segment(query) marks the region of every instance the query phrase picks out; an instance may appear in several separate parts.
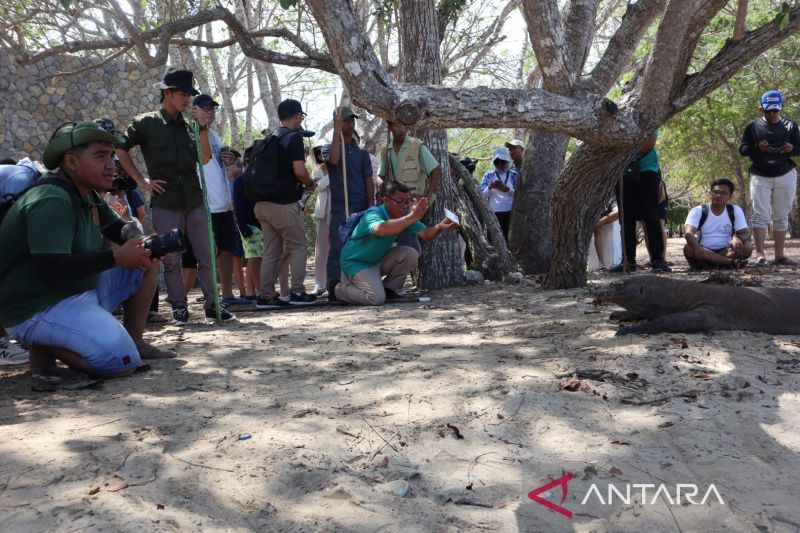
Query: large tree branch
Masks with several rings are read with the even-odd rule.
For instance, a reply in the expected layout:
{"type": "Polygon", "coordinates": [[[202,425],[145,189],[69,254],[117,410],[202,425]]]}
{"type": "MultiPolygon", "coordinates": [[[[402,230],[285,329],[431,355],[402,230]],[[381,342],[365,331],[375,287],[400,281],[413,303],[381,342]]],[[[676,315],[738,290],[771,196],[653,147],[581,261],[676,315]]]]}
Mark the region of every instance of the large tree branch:
{"type": "Polygon", "coordinates": [[[544,89],[561,93],[568,93],[573,87],[577,80],[577,75],[570,67],[565,34],[556,0],[523,0],[523,14],[527,24],[530,41],[542,72],[544,89]]]}
{"type": "Polygon", "coordinates": [[[595,22],[597,15],[598,0],[570,0],[564,9],[563,24],[565,35],[566,51],[570,69],[575,75],[576,79],[580,76],[596,33],[595,22]]]}
{"type": "Polygon", "coordinates": [[[669,0],[663,16],[660,23],[649,59],[645,67],[641,84],[641,94],[642,110],[649,120],[657,120],[658,110],[662,109],[664,103],[670,101],[686,71],[681,60],[685,51],[687,35],[689,31],[690,18],[685,15],[691,12],[694,0],[669,0]]]}
{"type": "Polygon", "coordinates": [[[775,46],[793,34],[800,30],[800,9],[793,9],[789,23],[785,29],[778,30],[777,25],[771,21],[756,29],[745,34],[744,38],[735,43],[730,41],[711,59],[700,73],[686,77],[681,92],[673,101],[669,114],[673,115],[679,112],[726,82],[744,66],[770,48],[775,46]]]}
{"type": "Polygon", "coordinates": [[[605,94],[624,71],[628,68],[630,60],[639,42],[656,16],[663,10],[666,0],[641,0],[633,4],[629,4],[618,28],[610,40],[603,55],[583,85],[586,90],[600,94],[605,94]]]}
{"type": "Polygon", "coordinates": [[[335,73],[332,60],[327,55],[317,52],[297,38],[295,34],[281,29],[269,29],[250,31],[229,11],[221,7],[216,7],[162,25],[156,28],[139,32],[130,23],[123,12],[117,17],[128,33],[127,38],[111,38],[88,41],[82,40],[71,41],[37,52],[19,51],[16,56],[17,63],[23,65],[33,64],[52,56],[80,52],[108,50],[136,47],[138,57],[145,63],[152,66],[164,64],[168,56],[168,48],[171,43],[182,44],[182,39],[171,39],[176,35],[181,35],[197,27],[216,21],[224,22],[228,27],[232,35],[227,44],[239,43],[244,53],[249,57],[272,63],[305,68],[313,68],[335,73]],[[263,36],[274,36],[288,40],[304,53],[306,57],[286,54],[269,50],[257,44],[254,38],[263,36]],[[147,46],[155,46],[157,54],[151,55],[147,46]]]}

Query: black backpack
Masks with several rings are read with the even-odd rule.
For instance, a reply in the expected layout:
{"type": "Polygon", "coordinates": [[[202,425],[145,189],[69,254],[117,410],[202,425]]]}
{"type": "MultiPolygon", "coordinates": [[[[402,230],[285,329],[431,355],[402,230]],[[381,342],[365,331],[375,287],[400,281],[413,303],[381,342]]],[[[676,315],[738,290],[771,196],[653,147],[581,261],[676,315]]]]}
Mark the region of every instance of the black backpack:
{"type": "MultiPolygon", "coordinates": [[[[278,154],[280,140],[287,134],[296,133],[292,130],[287,129],[279,134],[273,133],[268,137],[256,143],[244,176],[244,188],[245,196],[252,202],[273,200],[282,190],[282,185],[285,189],[286,184],[282,184],[278,174],[278,154]]],[[[296,182],[290,186],[295,187],[296,182]]]]}
{"type": "MultiPolygon", "coordinates": [[[[726,209],[727,213],[732,225],[731,236],[735,235],[735,214],[734,209],[732,204],[726,204],[726,209]]],[[[697,230],[700,231],[702,227],[706,221],[708,217],[709,209],[708,204],[703,204],[701,208],[701,215],[699,223],[697,230]]]]}

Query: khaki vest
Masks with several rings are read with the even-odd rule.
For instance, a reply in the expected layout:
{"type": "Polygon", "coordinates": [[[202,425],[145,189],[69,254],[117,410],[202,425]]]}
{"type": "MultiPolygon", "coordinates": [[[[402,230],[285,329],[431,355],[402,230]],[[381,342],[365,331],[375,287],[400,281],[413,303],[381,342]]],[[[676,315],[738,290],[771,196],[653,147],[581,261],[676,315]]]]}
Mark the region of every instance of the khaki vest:
{"type": "MultiPolygon", "coordinates": [[[[419,159],[420,149],[423,143],[419,139],[411,137],[407,137],[409,143],[402,157],[397,160],[398,174],[400,175],[395,176],[388,154],[389,146],[383,148],[382,153],[382,157],[386,163],[387,173],[387,178],[400,182],[410,187],[415,187],[413,194],[423,196],[426,192],[429,185],[429,177],[419,165],[419,159]]],[[[431,203],[435,199],[435,195],[431,195],[431,203]]]]}

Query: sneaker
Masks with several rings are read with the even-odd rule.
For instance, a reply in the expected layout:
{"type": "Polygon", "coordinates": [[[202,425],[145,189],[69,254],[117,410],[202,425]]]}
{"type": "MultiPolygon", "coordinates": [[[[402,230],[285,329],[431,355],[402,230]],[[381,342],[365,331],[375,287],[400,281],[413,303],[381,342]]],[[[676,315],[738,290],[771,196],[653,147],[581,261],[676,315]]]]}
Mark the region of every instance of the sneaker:
{"type": "Polygon", "coordinates": [[[651,270],[655,271],[667,273],[672,272],[672,268],[668,264],[666,261],[662,260],[652,261],[652,265],[651,270]]]}
{"type": "Polygon", "coordinates": [[[256,308],[261,310],[272,309],[279,309],[288,307],[290,305],[289,302],[282,300],[276,295],[269,299],[258,296],[256,302],[256,308]]]}
{"type": "MultiPolygon", "coordinates": [[[[608,270],[609,273],[623,273],[625,270],[625,265],[622,263],[613,267],[608,270]]],[[[634,263],[630,263],[627,268],[629,272],[637,272],[637,265],[634,263]]]]}
{"type": "Polygon", "coordinates": [[[400,293],[400,292],[387,288],[384,287],[385,295],[385,297],[387,301],[391,300],[395,300],[404,298],[405,295],[400,293]]]}
{"type": "Polygon", "coordinates": [[[244,298],[228,297],[221,297],[220,300],[221,305],[225,307],[245,305],[248,305],[252,302],[244,298]]]}
{"type": "Polygon", "coordinates": [[[243,299],[248,301],[248,303],[251,303],[256,301],[257,299],[257,295],[253,294],[255,295],[243,295],[242,298],[243,299]]]}
{"type": "Polygon", "coordinates": [[[327,286],[327,291],[328,301],[338,301],[336,296],[335,289],[339,282],[336,280],[329,280],[327,286]]]}
{"type": "Polygon", "coordinates": [[[178,306],[173,309],[173,324],[181,326],[188,324],[189,320],[189,313],[185,306],[178,306]]]}
{"type": "Polygon", "coordinates": [[[159,324],[168,322],[168,319],[164,317],[158,313],[154,311],[149,311],[146,322],[149,324],[159,324]]]}
{"type": "MultiPolygon", "coordinates": [[[[233,315],[223,308],[222,307],[220,317],[221,315],[221,322],[225,322],[230,321],[235,319],[235,316],[233,315]]],[[[205,316],[208,321],[212,322],[217,320],[216,310],[212,308],[213,309],[205,309],[205,316]]]]}
{"type": "Polygon", "coordinates": [[[292,292],[290,296],[289,305],[301,306],[314,305],[317,301],[317,296],[309,294],[305,292],[299,293],[292,292]]]}
{"type": "Polygon", "coordinates": [[[11,341],[6,338],[0,338],[0,366],[15,366],[28,364],[29,359],[29,355],[27,351],[14,341],[11,341]]]}

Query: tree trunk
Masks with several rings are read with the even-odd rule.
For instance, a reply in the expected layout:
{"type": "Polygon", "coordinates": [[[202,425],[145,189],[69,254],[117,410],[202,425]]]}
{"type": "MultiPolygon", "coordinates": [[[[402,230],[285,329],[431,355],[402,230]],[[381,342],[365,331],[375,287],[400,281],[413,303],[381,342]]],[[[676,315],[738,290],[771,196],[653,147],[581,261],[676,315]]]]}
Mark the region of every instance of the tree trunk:
{"type": "Polygon", "coordinates": [[[586,280],[586,267],[588,255],[588,248],[593,230],[601,212],[608,201],[609,195],[627,163],[633,155],[635,148],[621,148],[613,146],[600,146],[584,145],[571,156],[558,183],[553,199],[552,219],[553,237],[560,245],[553,250],[552,261],[545,280],[545,287],[551,289],[573,288],[584,285],[586,280]]]}
{"type": "Polygon", "coordinates": [[[553,194],[564,166],[568,137],[557,134],[534,132],[528,141],[524,155],[523,171],[516,190],[510,228],[509,245],[512,254],[517,258],[526,274],[540,274],[549,270],[553,254],[553,234],[551,224],[551,210],[553,203],[553,194]]]}
{"type": "MultiPolygon", "coordinates": [[[[399,79],[404,82],[437,85],[442,83],[441,60],[439,48],[438,23],[434,0],[399,0],[398,11],[404,14],[404,23],[400,25],[401,43],[401,55],[398,70],[399,79]]],[[[460,254],[456,231],[447,231],[431,242],[422,242],[422,253],[419,264],[417,284],[421,289],[438,289],[461,283],[463,279],[460,254]]],[[[449,156],[446,131],[442,130],[429,130],[422,132],[413,132],[423,141],[440,164],[442,176],[436,194],[436,199],[424,219],[426,225],[436,224],[444,218],[444,207],[452,208],[455,204],[456,184],[450,175],[449,156]]]]}
{"type": "Polygon", "coordinates": [[[451,155],[448,161],[458,176],[458,186],[456,198],[456,212],[459,216],[462,232],[469,247],[474,261],[486,279],[499,280],[517,270],[515,260],[508,250],[502,231],[496,218],[479,189],[472,175],[451,155]]]}

